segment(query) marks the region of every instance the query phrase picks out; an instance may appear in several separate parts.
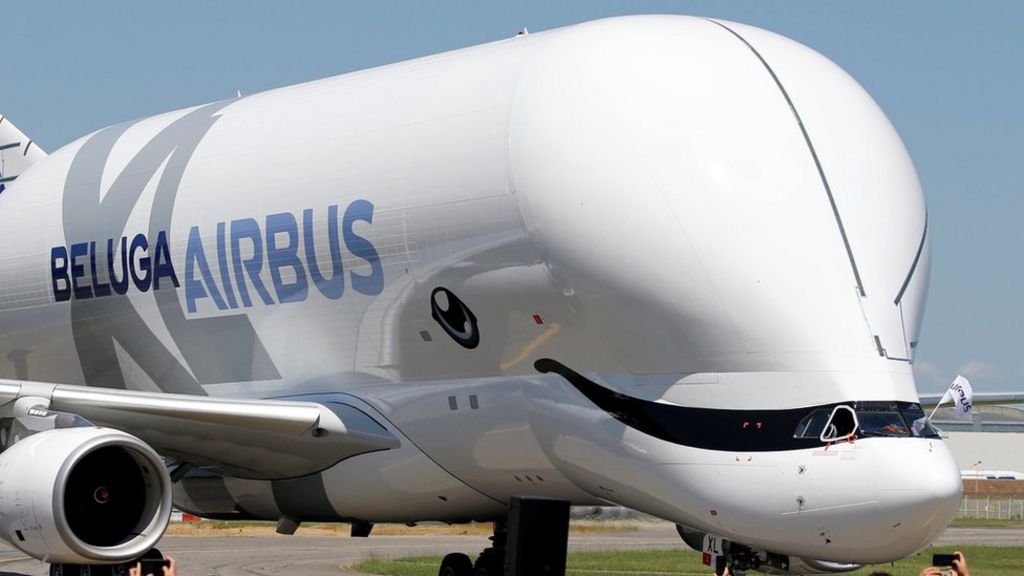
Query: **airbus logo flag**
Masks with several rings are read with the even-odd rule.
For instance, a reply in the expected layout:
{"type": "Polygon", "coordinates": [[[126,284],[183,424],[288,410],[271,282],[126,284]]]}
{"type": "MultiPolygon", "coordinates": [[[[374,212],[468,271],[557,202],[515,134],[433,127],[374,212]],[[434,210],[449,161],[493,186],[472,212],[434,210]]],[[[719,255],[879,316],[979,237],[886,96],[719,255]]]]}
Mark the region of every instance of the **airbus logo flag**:
{"type": "Polygon", "coordinates": [[[973,390],[969,381],[961,375],[958,375],[944,395],[940,404],[944,403],[948,400],[952,400],[955,405],[955,414],[957,418],[966,418],[972,410],[973,394],[973,390]]]}

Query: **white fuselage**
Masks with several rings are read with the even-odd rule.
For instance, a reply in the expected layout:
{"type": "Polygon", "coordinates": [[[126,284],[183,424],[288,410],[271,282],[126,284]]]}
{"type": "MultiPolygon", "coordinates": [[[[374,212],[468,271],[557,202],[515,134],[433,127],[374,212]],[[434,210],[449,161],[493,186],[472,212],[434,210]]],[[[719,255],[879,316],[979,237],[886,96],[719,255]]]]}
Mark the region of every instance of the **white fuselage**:
{"type": "Polygon", "coordinates": [[[853,442],[789,442],[792,430],[770,430],[776,412],[856,402],[917,403],[911,365],[928,279],[925,202],[908,156],[893,128],[867,94],[835,65],[803,46],[755,28],[694,18],[651,16],[606,20],[507,40],[109,127],[60,149],[21,176],[0,197],[0,370],[2,378],[239,397],[342,397],[382,420],[402,441],[402,448],[352,457],[313,478],[274,482],[224,478],[220,496],[251,516],[400,521],[485,519],[500,513],[511,496],[548,496],[584,503],[613,502],[775,552],[838,562],[879,562],[902,557],[931,542],[949,523],[959,503],[959,470],[940,438],[862,437],[853,442]],[[674,437],[620,419],[558,373],[537,369],[548,358],[650,411],[652,403],[668,407],[674,437]],[[707,421],[691,428],[683,406],[707,421]],[[763,449],[764,434],[781,444],[763,449]]]}

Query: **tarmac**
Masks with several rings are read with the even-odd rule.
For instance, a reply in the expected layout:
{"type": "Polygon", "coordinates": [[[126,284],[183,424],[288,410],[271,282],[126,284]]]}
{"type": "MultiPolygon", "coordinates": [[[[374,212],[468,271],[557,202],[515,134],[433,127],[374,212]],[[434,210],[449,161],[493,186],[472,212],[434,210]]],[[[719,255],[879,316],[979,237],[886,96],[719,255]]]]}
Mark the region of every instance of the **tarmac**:
{"type": "MultiPolygon", "coordinates": [[[[467,536],[372,536],[368,538],[351,538],[347,536],[275,536],[166,536],[159,545],[160,549],[177,560],[180,576],[299,575],[322,576],[358,576],[351,566],[370,557],[395,557],[463,552],[474,556],[489,544],[486,536],[477,535],[467,536]]],[[[570,550],[637,549],[673,548],[684,546],[671,524],[653,522],[635,531],[570,534],[570,550]]],[[[1024,529],[986,528],[950,528],[939,540],[939,545],[972,544],[996,546],[1024,546],[1024,529]]],[[[19,551],[6,545],[0,545],[0,576],[45,576],[49,574],[47,565],[29,558],[19,551]]]]}

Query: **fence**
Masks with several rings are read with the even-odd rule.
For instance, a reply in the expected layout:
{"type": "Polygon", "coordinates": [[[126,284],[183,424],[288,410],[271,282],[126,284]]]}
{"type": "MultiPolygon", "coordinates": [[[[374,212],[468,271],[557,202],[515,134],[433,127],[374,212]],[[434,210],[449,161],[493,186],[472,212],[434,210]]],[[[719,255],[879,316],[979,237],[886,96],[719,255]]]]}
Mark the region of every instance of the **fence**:
{"type": "Polygon", "coordinates": [[[958,515],[959,518],[974,519],[1013,520],[1024,520],[1024,498],[993,498],[989,496],[965,496],[962,500],[958,515]]]}

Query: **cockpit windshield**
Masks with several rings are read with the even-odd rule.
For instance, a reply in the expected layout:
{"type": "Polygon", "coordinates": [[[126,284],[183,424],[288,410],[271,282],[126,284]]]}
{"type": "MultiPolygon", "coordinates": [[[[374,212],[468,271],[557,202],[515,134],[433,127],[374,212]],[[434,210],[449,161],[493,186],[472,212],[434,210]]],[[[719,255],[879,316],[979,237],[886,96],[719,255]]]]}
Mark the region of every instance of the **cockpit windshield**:
{"type": "Polygon", "coordinates": [[[868,411],[858,410],[857,414],[859,425],[859,435],[863,437],[873,436],[896,437],[903,437],[910,436],[910,432],[899,413],[887,411],[868,411]]]}
{"type": "Polygon", "coordinates": [[[939,438],[939,434],[932,425],[929,418],[925,414],[919,404],[910,404],[901,406],[901,412],[904,419],[910,427],[911,432],[914,437],[939,438]]]}
{"type": "Polygon", "coordinates": [[[819,438],[830,418],[831,411],[823,409],[819,409],[813,411],[802,419],[794,432],[794,438],[819,438]]]}
{"type": "Polygon", "coordinates": [[[820,438],[825,443],[845,436],[862,437],[903,437],[936,438],[940,437],[918,403],[867,401],[852,403],[841,407],[847,409],[843,414],[855,414],[856,418],[849,418],[849,424],[842,432],[837,428],[834,434],[829,427],[839,426],[842,422],[836,423],[835,411],[823,408],[816,408],[804,416],[794,431],[793,437],[800,439],[820,438]]]}

